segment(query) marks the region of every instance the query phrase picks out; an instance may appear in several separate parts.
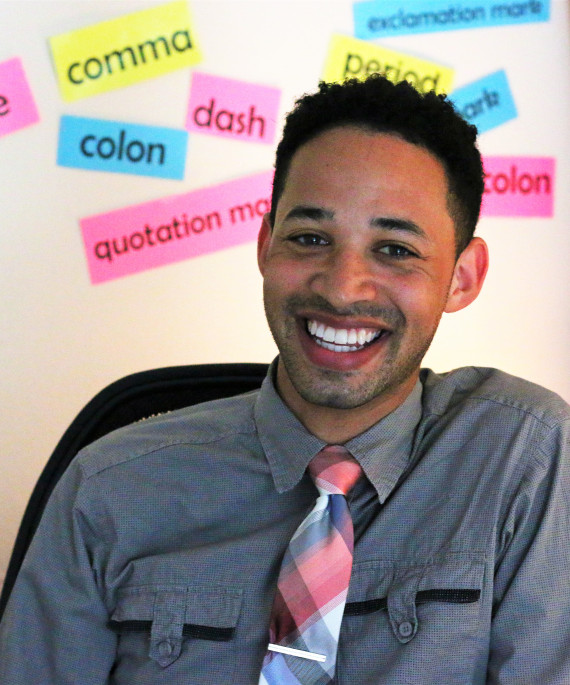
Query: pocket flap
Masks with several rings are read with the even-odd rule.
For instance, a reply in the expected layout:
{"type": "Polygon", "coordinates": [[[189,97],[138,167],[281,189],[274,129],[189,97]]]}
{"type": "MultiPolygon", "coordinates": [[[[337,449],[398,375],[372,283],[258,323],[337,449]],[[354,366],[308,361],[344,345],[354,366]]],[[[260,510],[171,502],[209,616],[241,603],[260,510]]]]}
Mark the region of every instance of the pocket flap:
{"type": "Polygon", "coordinates": [[[216,628],[235,628],[240,613],[243,591],[238,588],[227,588],[195,587],[188,587],[185,617],[185,623],[190,624],[208,626],[216,628]]]}
{"type": "Polygon", "coordinates": [[[465,553],[461,554],[448,554],[442,559],[438,559],[424,566],[418,590],[423,591],[445,588],[461,590],[480,590],[482,586],[485,563],[484,557],[476,554],[470,555],[465,553]]]}
{"type": "Polygon", "coordinates": [[[479,601],[482,587],[485,565],[484,556],[474,553],[451,553],[435,557],[424,563],[398,564],[368,562],[354,567],[348,602],[345,609],[345,615],[363,615],[387,609],[391,626],[395,636],[400,643],[405,644],[414,638],[418,630],[419,624],[418,615],[416,610],[418,605],[436,602],[451,604],[473,604],[479,601]]]}
{"type": "Polygon", "coordinates": [[[110,627],[117,632],[144,631],[150,632],[150,645],[149,656],[165,668],[176,660],[180,654],[183,637],[200,639],[224,641],[232,638],[240,613],[243,591],[239,588],[193,585],[189,586],[169,585],[133,586],[119,590],[116,608],[111,616],[110,627]]]}

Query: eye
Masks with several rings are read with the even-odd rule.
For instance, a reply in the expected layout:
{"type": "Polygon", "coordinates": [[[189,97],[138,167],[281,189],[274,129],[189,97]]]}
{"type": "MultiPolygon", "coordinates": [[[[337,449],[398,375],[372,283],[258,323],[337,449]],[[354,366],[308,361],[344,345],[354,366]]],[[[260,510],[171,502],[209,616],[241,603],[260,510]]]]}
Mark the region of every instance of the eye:
{"type": "Polygon", "coordinates": [[[382,254],[392,257],[400,259],[411,257],[417,257],[418,255],[410,249],[400,244],[387,244],[378,249],[377,251],[382,254]]]}
{"type": "Polygon", "coordinates": [[[303,233],[301,234],[293,235],[288,238],[289,241],[294,243],[303,247],[316,247],[325,246],[329,244],[328,240],[322,236],[318,234],[314,233],[303,233]]]}

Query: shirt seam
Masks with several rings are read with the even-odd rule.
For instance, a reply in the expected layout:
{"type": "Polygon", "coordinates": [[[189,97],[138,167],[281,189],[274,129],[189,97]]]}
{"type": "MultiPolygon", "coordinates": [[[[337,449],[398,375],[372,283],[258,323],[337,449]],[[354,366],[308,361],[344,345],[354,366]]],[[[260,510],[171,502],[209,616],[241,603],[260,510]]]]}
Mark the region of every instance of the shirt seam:
{"type": "MultiPolygon", "coordinates": [[[[109,464],[103,465],[97,468],[90,473],[85,472],[87,465],[82,459],[89,457],[94,459],[96,455],[87,447],[78,461],[79,468],[80,467],[86,481],[109,470],[131,462],[137,459],[149,456],[164,449],[179,446],[194,446],[209,445],[240,435],[252,435],[256,433],[255,427],[251,430],[238,430],[220,435],[213,436],[209,438],[197,439],[193,441],[188,439],[181,439],[166,441],[143,451],[126,454],[121,459],[109,464]]],[[[89,466],[93,467],[92,461],[90,461],[89,466]]]]}
{"type": "MultiPolygon", "coordinates": [[[[561,411],[557,412],[551,417],[549,422],[544,416],[537,415],[531,407],[519,404],[514,400],[500,399],[492,396],[480,395],[465,397],[464,403],[473,402],[484,402],[496,404],[515,410],[534,419],[542,425],[550,430],[554,429],[570,420],[570,416],[561,411]]],[[[429,409],[423,419],[429,419],[431,416],[439,418],[445,417],[447,413],[447,408],[438,411],[429,409]]],[[[552,411],[545,408],[545,411],[552,411]]]]}

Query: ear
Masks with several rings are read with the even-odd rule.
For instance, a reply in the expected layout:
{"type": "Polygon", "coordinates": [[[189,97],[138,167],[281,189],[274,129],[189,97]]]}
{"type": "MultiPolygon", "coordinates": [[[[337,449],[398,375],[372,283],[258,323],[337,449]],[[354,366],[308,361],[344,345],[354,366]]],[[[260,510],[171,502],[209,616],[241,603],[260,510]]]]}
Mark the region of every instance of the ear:
{"type": "Polygon", "coordinates": [[[258,236],[257,247],[257,256],[258,266],[262,276],[264,275],[266,259],[271,239],[272,230],[271,228],[269,215],[267,212],[263,217],[263,219],[258,236]]]}
{"type": "Polygon", "coordinates": [[[487,245],[483,239],[477,237],[472,239],[468,245],[459,256],[456,262],[446,304],[444,311],[448,313],[459,311],[475,300],[482,288],[488,268],[489,261],[487,245]]]}

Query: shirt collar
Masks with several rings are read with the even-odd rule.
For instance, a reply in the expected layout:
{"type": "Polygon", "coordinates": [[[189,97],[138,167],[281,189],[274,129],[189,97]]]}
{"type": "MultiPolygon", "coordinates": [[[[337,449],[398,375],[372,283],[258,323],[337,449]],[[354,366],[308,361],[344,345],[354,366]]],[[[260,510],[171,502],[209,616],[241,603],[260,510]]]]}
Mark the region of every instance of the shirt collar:
{"type": "MultiPolygon", "coordinates": [[[[301,479],[311,459],[327,444],[311,434],[291,412],[278,395],[273,381],[276,365],[276,359],[271,365],[255,403],[254,416],[260,441],[268,461],[277,490],[281,493],[293,488],[301,479]]],[[[347,442],[345,446],[360,463],[366,475],[376,490],[381,504],[387,498],[408,465],[415,431],[422,414],[422,385],[419,379],[413,390],[401,405],[366,431],[347,442]]]]}

